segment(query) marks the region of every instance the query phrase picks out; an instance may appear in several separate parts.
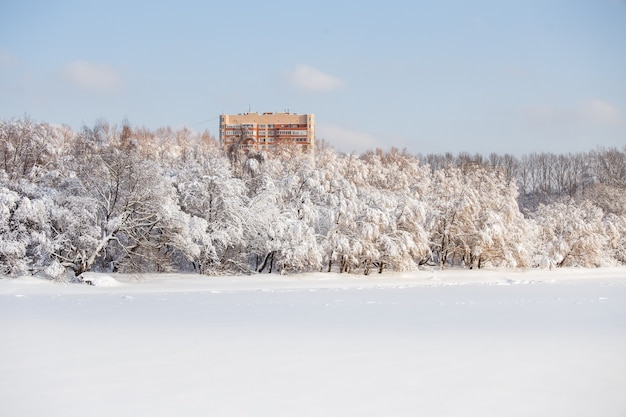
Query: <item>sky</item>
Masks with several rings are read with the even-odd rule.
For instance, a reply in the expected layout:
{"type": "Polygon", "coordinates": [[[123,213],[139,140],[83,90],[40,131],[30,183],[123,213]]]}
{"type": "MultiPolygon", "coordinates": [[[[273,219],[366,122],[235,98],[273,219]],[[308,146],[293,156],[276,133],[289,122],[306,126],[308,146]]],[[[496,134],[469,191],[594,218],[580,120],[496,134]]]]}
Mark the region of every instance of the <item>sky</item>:
{"type": "Polygon", "coordinates": [[[68,125],[75,129],[101,121],[155,129],[166,126],[206,131],[218,136],[218,114],[276,111],[316,114],[317,136],[342,152],[397,148],[416,154],[453,152],[522,154],[533,152],[567,153],[626,146],[626,0],[455,0],[362,2],[337,0],[308,2],[239,0],[235,2],[94,0],[0,0],[0,119],[28,117],[37,121],[68,125]]]}

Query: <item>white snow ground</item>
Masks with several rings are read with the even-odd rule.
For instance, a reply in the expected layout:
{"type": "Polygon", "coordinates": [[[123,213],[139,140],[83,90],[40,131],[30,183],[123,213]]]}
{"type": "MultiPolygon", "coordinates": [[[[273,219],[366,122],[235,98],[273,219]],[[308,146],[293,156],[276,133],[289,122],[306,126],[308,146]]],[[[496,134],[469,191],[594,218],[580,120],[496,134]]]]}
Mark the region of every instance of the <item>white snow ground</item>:
{"type": "Polygon", "coordinates": [[[413,416],[626,416],[626,268],[613,269],[537,271],[424,271],[408,274],[386,274],[367,277],[327,274],[311,274],[291,276],[201,277],[193,275],[89,276],[96,286],[59,284],[32,278],[0,279],[0,417],[79,416],[413,416]]]}

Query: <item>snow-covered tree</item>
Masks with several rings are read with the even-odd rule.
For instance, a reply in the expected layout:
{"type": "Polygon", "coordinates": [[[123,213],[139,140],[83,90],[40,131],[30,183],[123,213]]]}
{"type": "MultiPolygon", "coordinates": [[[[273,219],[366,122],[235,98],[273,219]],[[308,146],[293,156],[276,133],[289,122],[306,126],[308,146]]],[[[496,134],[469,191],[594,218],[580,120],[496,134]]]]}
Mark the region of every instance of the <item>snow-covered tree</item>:
{"type": "Polygon", "coordinates": [[[331,181],[327,202],[331,208],[328,214],[331,224],[323,242],[324,254],[324,259],[328,266],[329,273],[334,263],[338,264],[340,272],[347,272],[359,266],[362,248],[359,236],[358,215],[362,208],[362,204],[357,198],[357,189],[352,183],[340,177],[331,181]]]}
{"type": "Polygon", "coordinates": [[[54,161],[58,152],[64,148],[62,131],[45,123],[36,123],[29,119],[18,119],[20,120],[4,121],[0,120],[0,168],[6,173],[8,181],[32,175],[32,171],[46,166],[54,161]]]}
{"type": "Polygon", "coordinates": [[[100,121],[75,133],[68,126],[53,126],[26,120],[0,121],[0,274],[43,274],[59,278],[66,267],[78,274],[91,269],[122,271],[159,271],[192,270],[211,274],[253,271],[257,272],[330,270],[361,272],[410,269],[425,264],[466,267],[547,265],[554,266],[626,263],[625,150],[611,149],[573,155],[531,154],[518,159],[509,155],[429,155],[421,160],[405,151],[371,150],[362,154],[339,154],[321,140],[315,152],[303,152],[300,147],[282,144],[262,153],[240,147],[225,153],[209,133],[167,127],[155,130],[133,128],[127,120],[119,126],[100,121]],[[518,198],[516,182],[523,195],[518,198]]]}
{"type": "Polygon", "coordinates": [[[222,158],[214,158],[201,163],[186,164],[175,180],[175,184],[181,209],[189,215],[191,237],[196,247],[193,263],[199,272],[212,274],[224,271],[241,271],[248,270],[246,256],[242,251],[246,246],[246,235],[251,216],[248,206],[248,199],[244,182],[240,179],[232,177],[229,162],[222,158]]]}
{"type": "Polygon", "coordinates": [[[42,273],[55,278],[62,273],[52,255],[59,244],[54,238],[51,220],[54,204],[50,196],[53,191],[47,189],[25,181],[21,181],[12,187],[0,186],[0,273],[9,275],[34,274],[42,273]]]}
{"type": "MultiPolygon", "coordinates": [[[[361,233],[359,237],[363,252],[361,256],[365,274],[369,274],[370,268],[376,265],[379,273],[388,268],[395,271],[411,270],[416,267],[415,260],[424,256],[427,251],[426,235],[419,232],[416,224],[407,225],[407,213],[398,213],[398,196],[390,192],[379,192],[371,191],[359,219],[361,233]],[[404,225],[398,221],[398,216],[403,216],[404,225]]],[[[404,205],[403,210],[407,210],[406,203],[404,205]]]]}
{"type": "Polygon", "coordinates": [[[256,177],[248,180],[252,202],[251,208],[256,215],[255,220],[257,232],[253,235],[253,240],[259,242],[254,249],[259,259],[256,263],[256,270],[260,272],[266,269],[270,272],[275,269],[284,272],[315,270],[320,268],[322,257],[318,238],[322,226],[321,203],[323,192],[318,181],[320,174],[314,165],[315,161],[312,154],[302,151],[300,147],[280,145],[256,168],[256,177]]]}
{"type": "Polygon", "coordinates": [[[468,251],[465,258],[466,263],[471,267],[475,266],[480,267],[486,264],[511,267],[526,266],[529,261],[529,249],[525,239],[527,232],[525,222],[517,204],[517,188],[515,184],[508,181],[504,173],[498,170],[488,170],[480,168],[471,171],[466,174],[467,183],[476,193],[477,212],[473,224],[473,231],[470,231],[468,251]]]}
{"type": "Polygon", "coordinates": [[[515,184],[508,182],[505,176],[496,170],[485,169],[480,166],[469,165],[464,167],[464,172],[457,168],[449,168],[434,172],[431,192],[428,196],[429,205],[432,211],[428,218],[427,225],[431,238],[431,249],[436,263],[443,267],[449,265],[464,265],[470,267],[480,267],[486,264],[509,266],[525,266],[528,262],[528,251],[525,241],[526,225],[517,203],[517,190],[515,184]]]}
{"type": "Polygon", "coordinates": [[[29,270],[29,263],[25,253],[30,240],[29,232],[26,227],[14,218],[20,206],[21,199],[19,194],[2,186],[0,189],[0,273],[8,275],[23,274],[29,270]]]}
{"type": "Polygon", "coordinates": [[[614,260],[623,265],[626,264],[626,215],[618,215],[611,213],[604,218],[605,232],[607,240],[606,244],[607,250],[607,257],[614,260]]]}
{"type": "Polygon", "coordinates": [[[414,260],[417,265],[422,265],[427,263],[432,259],[432,255],[428,231],[426,229],[426,223],[428,216],[429,208],[426,202],[422,200],[422,196],[416,193],[418,191],[413,191],[408,195],[399,195],[397,199],[396,206],[394,213],[396,220],[397,229],[407,234],[410,238],[414,247],[414,260]]]}
{"type": "Polygon", "coordinates": [[[125,269],[138,269],[141,262],[137,262],[138,258],[149,259],[159,255],[148,248],[154,244],[154,235],[160,233],[160,227],[163,223],[163,212],[172,205],[173,191],[170,185],[162,177],[160,167],[153,162],[140,159],[133,153],[124,153],[114,148],[105,148],[82,157],[76,175],[67,179],[62,190],[63,196],[59,198],[59,205],[75,215],[71,217],[59,216],[57,225],[60,236],[65,239],[66,243],[56,256],[62,264],[72,269],[78,275],[89,270],[97,263],[99,267],[112,270],[125,269]]]}
{"type": "Polygon", "coordinates": [[[548,205],[540,205],[533,217],[539,228],[537,251],[535,255],[537,265],[545,267],[580,266],[586,267],[600,266],[610,261],[607,257],[604,249],[607,243],[602,210],[586,199],[579,204],[573,201],[559,202],[548,205]]]}
{"type": "Polygon", "coordinates": [[[428,195],[429,207],[431,211],[427,220],[427,227],[430,233],[431,249],[435,263],[442,268],[453,264],[463,262],[471,247],[471,236],[474,231],[474,221],[479,211],[479,204],[475,190],[465,184],[462,172],[456,168],[448,168],[434,172],[430,193],[428,195]]]}

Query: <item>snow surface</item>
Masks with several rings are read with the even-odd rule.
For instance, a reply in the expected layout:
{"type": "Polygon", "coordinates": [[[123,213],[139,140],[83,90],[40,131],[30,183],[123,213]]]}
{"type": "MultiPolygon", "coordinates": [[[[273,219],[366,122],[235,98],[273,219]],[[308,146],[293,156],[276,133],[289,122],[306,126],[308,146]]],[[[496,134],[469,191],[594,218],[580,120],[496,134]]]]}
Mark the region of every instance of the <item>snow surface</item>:
{"type": "Polygon", "coordinates": [[[548,270],[544,271],[426,271],[368,276],[323,274],[204,277],[193,275],[88,275],[94,285],[61,284],[34,278],[0,279],[0,416],[273,416],[626,416],[626,268],[548,270]]]}

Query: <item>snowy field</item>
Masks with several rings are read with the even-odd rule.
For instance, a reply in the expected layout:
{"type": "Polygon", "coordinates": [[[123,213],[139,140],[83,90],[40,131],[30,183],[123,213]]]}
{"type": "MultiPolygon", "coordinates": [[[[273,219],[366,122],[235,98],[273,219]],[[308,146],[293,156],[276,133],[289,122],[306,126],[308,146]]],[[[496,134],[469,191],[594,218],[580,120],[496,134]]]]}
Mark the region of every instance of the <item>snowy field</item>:
{"type": "Polygon", "coordinates": [[[410,274],[356,275],[311,274],[291,276],[203,277],[192,275],[90,276],[95,286],[55,283],[32,278],[0,279],[0,417],[80,416],[290,416],[581,416],[626,417],[626,268],[584,270],[524,271],[422,271],[410,274]]]}

